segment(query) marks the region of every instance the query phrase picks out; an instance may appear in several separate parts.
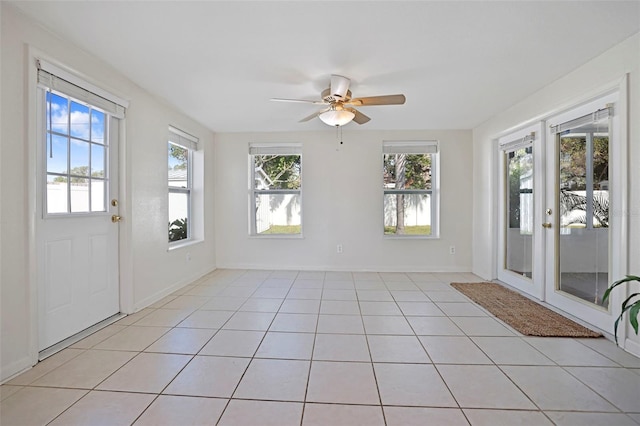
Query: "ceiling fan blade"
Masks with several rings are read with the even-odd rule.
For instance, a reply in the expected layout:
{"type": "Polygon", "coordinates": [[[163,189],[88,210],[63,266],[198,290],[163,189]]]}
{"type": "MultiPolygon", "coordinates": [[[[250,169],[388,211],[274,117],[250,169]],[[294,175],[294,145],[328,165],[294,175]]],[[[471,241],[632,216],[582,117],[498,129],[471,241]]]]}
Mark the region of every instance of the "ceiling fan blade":
{"type": "Polygon", "coordinates": [[[353,108],[347,108],[347,110],[352,112],[356,115],[355,116],[352,120],[358,124],[364,124],[371,120],[370,117],[369,117],[353,108]]]}
{"type": "Polygon", "coordinates": [[[326,102],[322,100],[318,101],[311,100],[295,99],[276,98],[271,98],[270,101],[287,102],[307,103],[316,104],[326,104],[326,102]]]}
{"type": "Polygon", "coordinates": [[[311,120],[317,117],[321,114],[329,110],[331,108],[328,108],[321,110],[314,113],[298,121],[301,122],[306,122],[311,120]]]}
{"type": "Polygon", "coordinates": [[[350,79],[343,76],[337,75],[331,75],[331,92],[330,94],[343,100],[346,96],[349,88],[350,83],[350,79]]]}
{"type": "Polygon", "coordinates": [[[356,106],[385,105],[400,105],[405,103],[406,97],[402,94],[397,94],[393,95],[375,96],[351,99],[348,104],[356,106]]]}

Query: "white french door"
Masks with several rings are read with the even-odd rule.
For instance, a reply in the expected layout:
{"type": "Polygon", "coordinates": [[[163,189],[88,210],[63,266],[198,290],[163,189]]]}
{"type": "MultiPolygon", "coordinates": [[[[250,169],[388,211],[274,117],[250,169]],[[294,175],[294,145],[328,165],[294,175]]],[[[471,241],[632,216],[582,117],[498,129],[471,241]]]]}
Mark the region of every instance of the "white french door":
{"type": "Polygon", "coordinates": [[[103,108],[91,103],[91,95],[65,81],[61,81],[41,70],[39,74],[38,101],[37,187],[38,199],[37,203],[36,236],[38,312],[38,351],[45,349],[119,312],[118,223],[118,150],[119,120],[103,108]]]}
{"type": "Polygon", "coordinates": [[[616,109],[619,94],[615,92],[534,125],[501,137],[498,141],[500,194],[499,201],[498,263],[497,268],[498,279],[587,323],[606,331],[611,331],[622,299],[621,292],[614,292],[609,302],[604,304],[601,297],[611,282],[624,276],[626,264],[624,215],[613,213],[623,211],[626,173],[624,147],[620,134],[620,113],[616,109]]]}
{"type": "Polygon", "coordinates": [[[621,204],[624,197],[621,166],[624,159],[620,152],[622,142],[619,135],[619,117],[615,110],[619,95],[614,93],[552,118],[548,122],[546,203],[546,207],[550,212],[545,221],[546,253],[545,298],[548,303],[590,324],[607,331],[612,331],[613,314],[620,301],[620,294],[613,294],[613,299],[604,304],[602,297],[609,284],[623,275],[625,253],[619,252],[624,236],[622,232],[622,217],[612,213],[621,210],[621,204]]]}

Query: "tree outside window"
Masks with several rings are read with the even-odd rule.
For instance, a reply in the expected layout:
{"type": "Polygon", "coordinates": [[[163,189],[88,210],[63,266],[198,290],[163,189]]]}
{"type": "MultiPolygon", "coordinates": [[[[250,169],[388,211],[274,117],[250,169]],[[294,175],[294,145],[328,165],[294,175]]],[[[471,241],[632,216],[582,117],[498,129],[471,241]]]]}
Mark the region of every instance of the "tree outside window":
{"type": "Polygon", "coordinates": [[[272,145],[260,146],[250,146],[250,164],[252,177],[251,188],[251,212],[252,218],[250,234],[257,235],[270,235],[279,234],[298,235],[302,234],[301,193],[301,158],[299,145],[284,146],[278,145],[272,145]]]}

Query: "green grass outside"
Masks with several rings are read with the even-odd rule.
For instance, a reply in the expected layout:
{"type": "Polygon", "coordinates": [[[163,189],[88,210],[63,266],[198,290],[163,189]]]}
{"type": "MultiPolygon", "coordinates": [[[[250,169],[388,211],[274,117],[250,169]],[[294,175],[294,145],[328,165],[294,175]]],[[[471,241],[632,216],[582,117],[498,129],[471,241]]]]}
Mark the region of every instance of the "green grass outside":
{"type": "Polygon", "coordinates": [[[384,234],[387,235],[431,235],[431,225],[426,225],[424,226],[405,226],[405,232],[402,234],[397,234],[395,226],[384,226],[384,234]]]}
{"type": "Polygon", "coordinates": [[[270,228],[260,233],[261,234],[301,234],[301,225],[272,225],[270,228]]]}
{"type": "MultiPolygon", "coordinates": [[[[260,233],[263,234],[301,234],[301,225],[273,225],[268,229],[260,233]]],[[[426,225],[424,226],[405,226],[405,231],[403,235],[431,235],[431,225],[426,225]]],[[[385,235],[396,235],[396,228],[392,226],[385,226],[384,231],[385,235]]]]}

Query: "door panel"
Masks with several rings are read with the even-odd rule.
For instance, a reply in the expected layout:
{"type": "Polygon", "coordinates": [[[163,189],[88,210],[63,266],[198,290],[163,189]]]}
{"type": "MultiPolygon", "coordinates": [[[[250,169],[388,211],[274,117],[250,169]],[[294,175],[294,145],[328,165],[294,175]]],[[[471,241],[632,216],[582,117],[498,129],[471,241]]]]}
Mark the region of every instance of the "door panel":
{"type": "MultiPolygon", "coordinates": [[[[607,111],[603,107],[616,101],[617,95],[610,96],[583,106],[550,120],[556,127],[552,127],[549,134],[550,148],[546,159],[548,166],[547,202],[555,213],[551,221],[552,226],[547,231],[547,251],[546,298],[549,303],[582,320],[604,330],[610,330],[613,320],[610,304],[602,303],[602,296],[610,283],[611,271],[617,261],[610,256],[611,244],[615,244],[611,231],[609,218],[611,194],[616,190],[615,182],[610,182],[609,171],[611,146],[615,141],[612,125],[615,121],[613,108],[608,112],[593,113],[598,110],[607,111]]],[[[617,306],[619,295],[612,295],[611,306],[617,306]]]]}
{"type": "Polygon", "coordinates": [[[89,241],[89,253],[88,251],[89,260],[90,294],[95,295],[105,291],[108,287],[110,273],[109,270],[109,263],[104,260],[109,258],[109,241],[108,234],[96,235],[95,234],[90,236],[89,241]]]}
{"type": "Polygon", "coordinates": [[[538,224],[542,219],[537,207],[541,202],[541,179],[539,155],[542,149],[542,124],[537,124],[500,138],[499,143],[501,174],[500,182],[502,190],[499,206],[500,211],[499,240],[499,256],[498,279],[526,293],[538,298],[542,297],[543,256],[540,255],[542,233],[538,224]]]}
{"type": "Polygon", "coordinates": [[[81,105],[60,93],[54,94],[39,88],[39,122],[40,136],[38,146],[39,191],[38,216],[36,227],[38,266],[38,321],[39,327],[38,350],[45,349],[119,312],[118,224],[111,221],[111,215],[118,215],[118,208],[107,201],[118,198],[118,145],[119,121],[90,106],[81,105]]]}
{"type": "Polygon", "coordinates": [[[46,267],[49,273],[45,277],[46,281],[44,298],[46,301],[46,312],[50,314],[71,305],[72,304],[70,283],[72,282],[71,275],[72,243],[71,239],[57,240],[47,241],[46,246],[46,267]]]}

